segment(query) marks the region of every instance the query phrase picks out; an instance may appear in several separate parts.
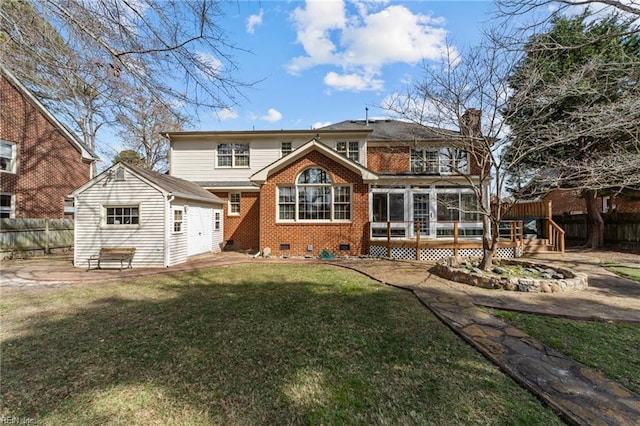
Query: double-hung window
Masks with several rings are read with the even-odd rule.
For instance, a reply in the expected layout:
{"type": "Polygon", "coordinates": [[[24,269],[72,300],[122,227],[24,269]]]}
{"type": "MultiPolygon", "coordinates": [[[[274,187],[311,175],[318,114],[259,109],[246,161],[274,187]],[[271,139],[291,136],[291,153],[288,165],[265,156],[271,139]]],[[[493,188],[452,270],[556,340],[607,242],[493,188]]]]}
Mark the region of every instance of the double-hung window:
{"type": "Polygon", "coordinates": [[[0,171],[12,173],[16,173],[16,165],[17,145],[11,142],[6,141],[2,140],[0,143],[0,171]]]}
{"type": "Polygon", "coordinates": [[[250,166],[250,151],[248,143],[220,143],[217,147],[217,167],[223,168],[245,168],[250,166]]]}
{"type": "Polygon", "coordinates": [[[229,193],[228,210],[228,214],[230,215],[234,215],[236,216],[240,214],[240,193],[229,193]]]}
{"type": "Polygon", "coordinates": [[[278,187],[278,218],[282,221],[350,221],[352,216],[352,186],[334,184],[326,171],[319,168],[310,168],[303,171],[298,177],[295,185],[278,187]]]}
{"type": "Polygon", "coordinates": [[[468,155],[466,151],[458,148],[432,148],[416,147],[411,149],[411,171],[414,173],[439,174],[465,174],[469,172],[468,163],[468,155]]]}
{"type": "Polygon", "coordinates": [[[181,208],[174,208],[173,211],[173,233],[181,233],[183,230],[183,222],[184,210],[181,208]]]}
{"type": "Polygon", "coordinates": [[[354,161],[359,162],[359,141],[349,141],[347,142],[337,142],[336,147],[336,151],[346,157],[354,161]]]}
{"type": "Polygon", "coordinates": [[[288,141],[284,141],[282,142],[281,143],[281,157],[284,157],[289,154],[293,151],[292,144],[292,142],[288,141]]]}
{"type": "Polygon", "coordinates": [[[139,225],[140,216],[139,215],[139,206],[107,206],[105,209],[105,223],[107,226],[126,225],[139,225]]]}
{"type": "Polygon", "coordinates": [[[15,218],[15,211],[14,194],[8,193],[2,193],[0,196],[0,218],[15,218]]]}

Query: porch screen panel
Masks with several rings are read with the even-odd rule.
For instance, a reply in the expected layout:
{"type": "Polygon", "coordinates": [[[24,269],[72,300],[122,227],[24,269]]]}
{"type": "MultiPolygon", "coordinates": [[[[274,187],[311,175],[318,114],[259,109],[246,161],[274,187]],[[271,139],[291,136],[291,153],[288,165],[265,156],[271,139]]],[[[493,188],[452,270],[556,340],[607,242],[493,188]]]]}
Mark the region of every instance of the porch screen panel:
{"type": "Polygon", "coordinates": [[[446,222],[449,221],[459,221],[459,194],[437,194],[437,220],[446,222]]]}
{"type": "Polygon", "coordinates": [[[388,199],[387,194],[375,193],[373,195],[373,221],[378,222],[387,221],[388,217],[388,213],[387,204],[388,199]]]}
{"type": "Polygon", "coordinates": [[[430,217],[429,212],[429,194],[413,194],[413,210],[414,232],[417,232],[417,223],[420,222],[420,235],[429,235],[429,221],[430,217]]]}
{"type": "Polygon", "coordinates": [[[404,194],[397,194],[391,193],[393,194],[389,194],[389,221],[405,221],[404,208],[404,194]]]}

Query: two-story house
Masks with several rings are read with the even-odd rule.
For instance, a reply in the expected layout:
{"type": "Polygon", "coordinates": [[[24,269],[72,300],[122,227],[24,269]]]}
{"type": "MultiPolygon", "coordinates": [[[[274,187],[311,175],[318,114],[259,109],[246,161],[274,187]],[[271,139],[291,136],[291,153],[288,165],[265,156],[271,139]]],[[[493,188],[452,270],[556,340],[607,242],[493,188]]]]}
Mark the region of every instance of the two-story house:
{"type": "Polygon", "coordinates": [[[73,213],[72,205],[65,205],[65,199],[72,191],[92,178],[93,163],[99,158],[80,141],[5,67],[0,66],[0,218],[42,218],[61,219],[73,213]]]}
{"type": "MultiPolygon", "coordinates": [[[[442,130],[395,120],[358,120],[342,122],[315,130],[176,132],[166,133],[170,143],[170,174],[196,183],[224,200],[226,249],[264,251],[268,248],[273,255],[317,255],[323,248],[339,255],[383,255],[391,238],[398,242],[394,248],[397,252],[409,251],[408,257],[426,260],[452,255],[445,242],[455,237],[479,241],[482,225],[477,206],[478,200],[468,181],[479,182],[480,168],[463,149],[465,137],[459,132],[442,130]],[[434,242],[433,249],[416,254],[414,246],[402,243],[417,240],[434,242]]],[[[479,111],[471,110],[466,113],[479,115],[479,111]]]]}

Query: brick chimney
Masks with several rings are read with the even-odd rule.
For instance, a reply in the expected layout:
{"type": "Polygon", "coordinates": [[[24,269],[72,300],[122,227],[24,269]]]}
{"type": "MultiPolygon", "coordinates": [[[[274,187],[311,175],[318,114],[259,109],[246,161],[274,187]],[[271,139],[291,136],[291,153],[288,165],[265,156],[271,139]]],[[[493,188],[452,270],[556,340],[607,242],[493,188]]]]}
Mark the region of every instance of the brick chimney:
{"type": "Polygon", "coordinates": [[[481,123],[481,110],[472,108],[465,111],[461,118],[459,123],[460,131],[463,136],[480,137],[482,136],[481,123]]]}

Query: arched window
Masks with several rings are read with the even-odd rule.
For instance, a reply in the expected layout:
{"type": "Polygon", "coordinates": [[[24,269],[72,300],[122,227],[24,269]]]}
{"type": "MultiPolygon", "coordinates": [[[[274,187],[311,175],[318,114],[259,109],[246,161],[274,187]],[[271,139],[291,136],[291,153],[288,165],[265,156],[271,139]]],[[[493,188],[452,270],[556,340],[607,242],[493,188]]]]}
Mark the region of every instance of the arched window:
{"type": "Polygon", "coordinates": [[[297,178],[295,186],[279,186],[278,191],[278,220],[309,221],[320,221],[351,220],[351,187],[343,185],[334,185],[329,174],[324,169],[313,167],[304,170],[297,178]]]}

